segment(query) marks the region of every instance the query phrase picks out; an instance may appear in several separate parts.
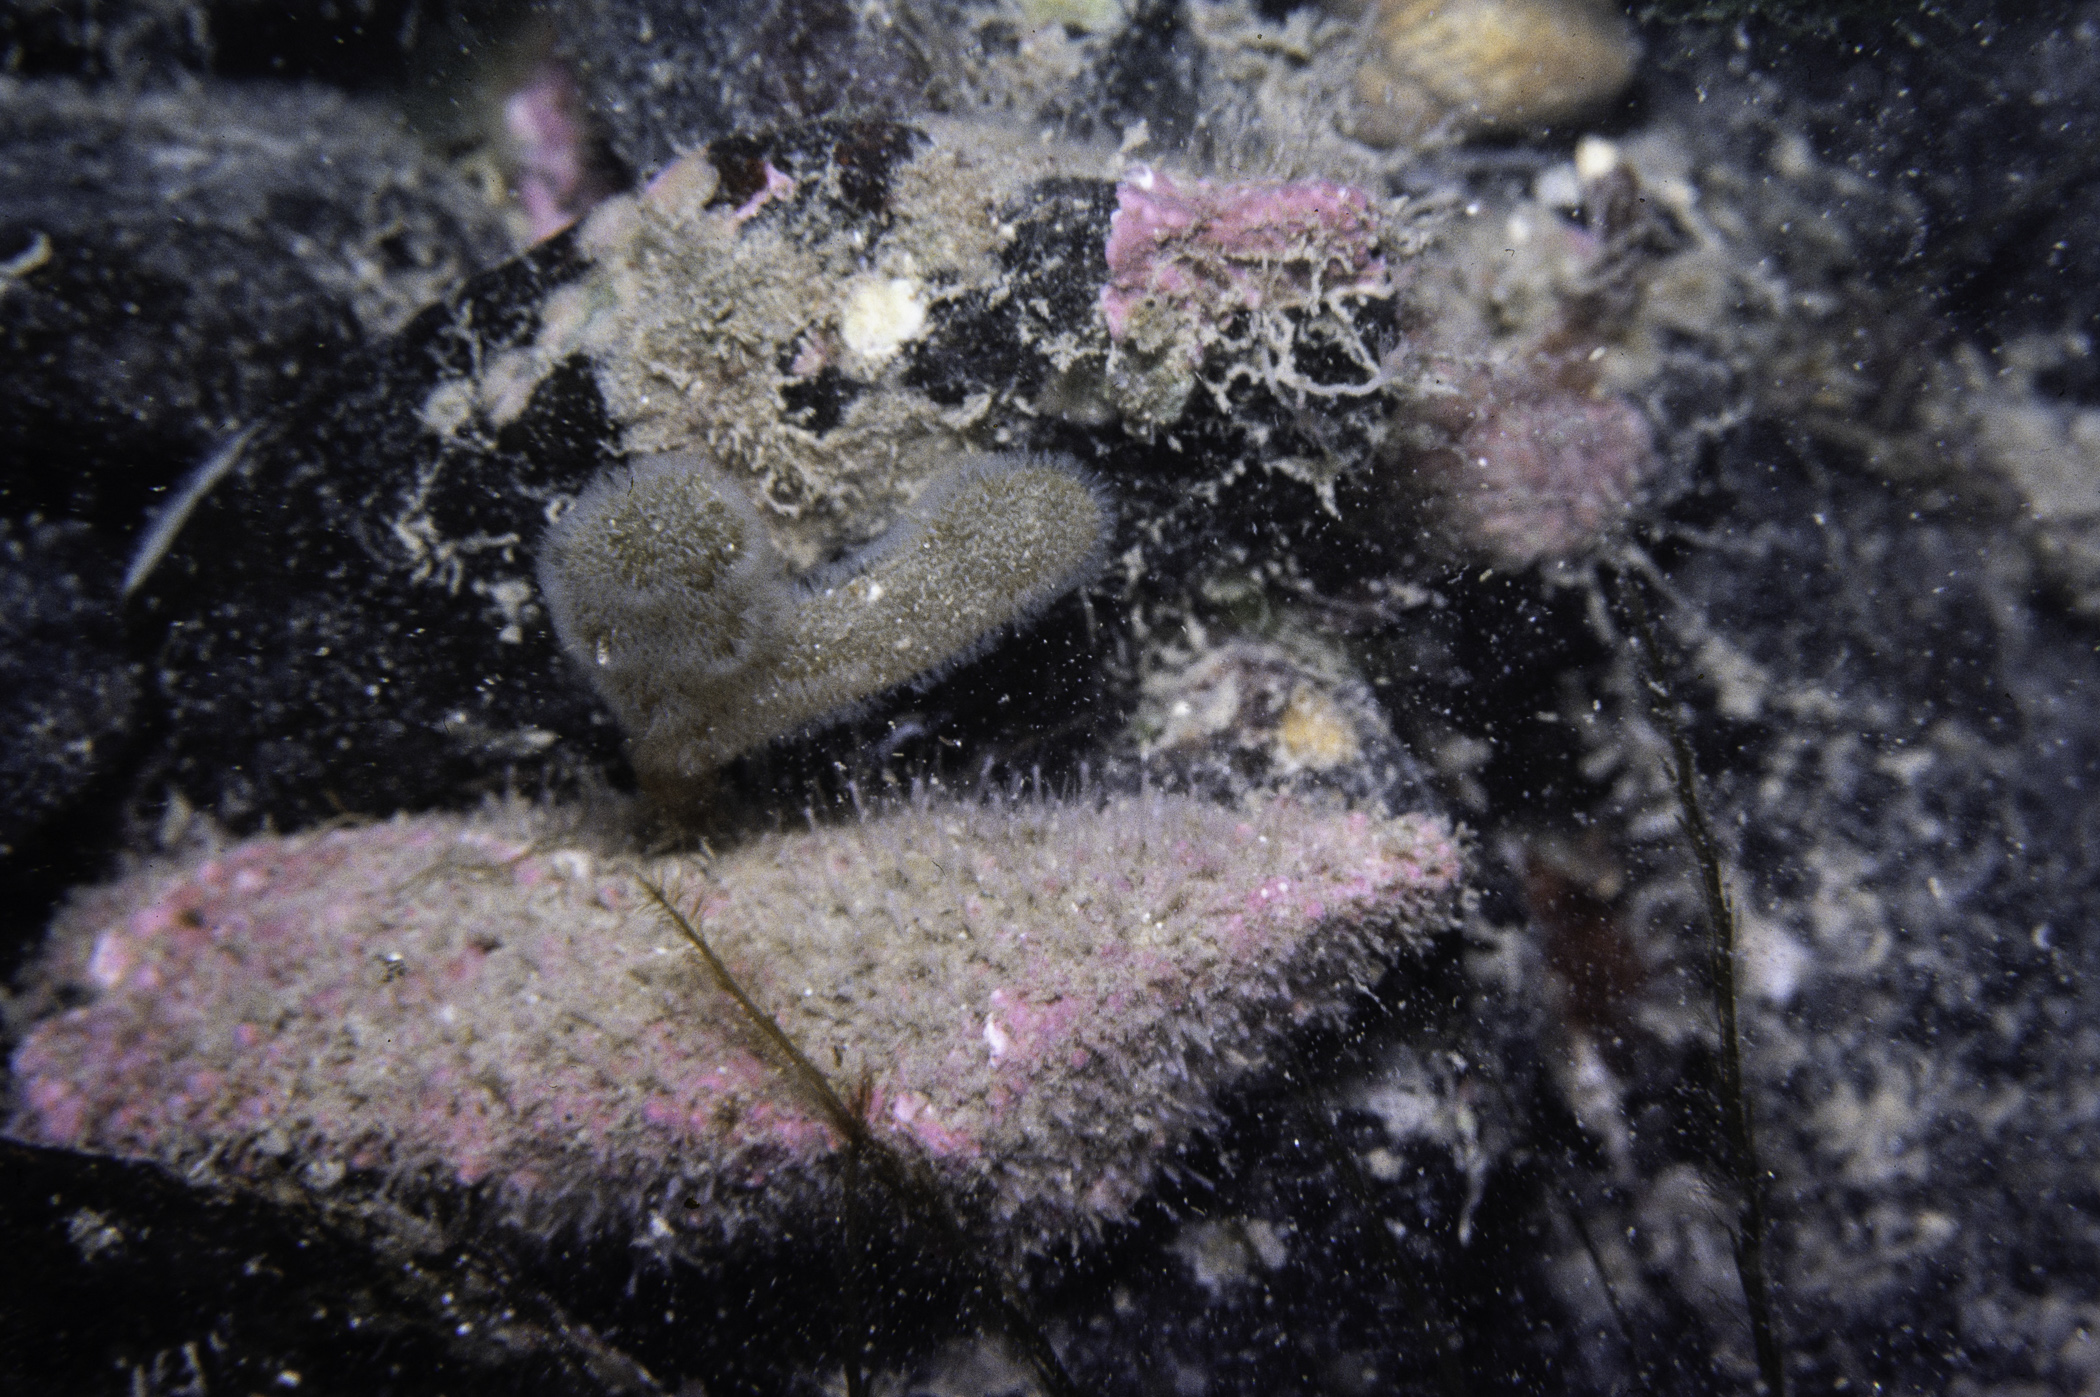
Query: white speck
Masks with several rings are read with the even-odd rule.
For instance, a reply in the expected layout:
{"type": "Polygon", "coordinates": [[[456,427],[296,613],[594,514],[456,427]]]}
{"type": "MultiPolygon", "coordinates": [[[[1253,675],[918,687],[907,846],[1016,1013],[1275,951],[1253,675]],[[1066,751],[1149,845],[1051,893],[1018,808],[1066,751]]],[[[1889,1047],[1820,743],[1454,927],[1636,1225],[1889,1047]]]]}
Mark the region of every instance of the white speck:
{"type": "Polygon", "coordinates": [[[1581,184],[1582,179],[1578,167],[1572,164],[1563,163],[1548,167],[1533,182],[1533,198],[1539,203],[1552,208],[1565,209],[1579,208],[1583,199],[1581,184]]]}
{"type": "Polygon", "coordinates": [[[1012,1044],[1011,1037],[994,1016],[987,1016],[983,1030],[983,1036],[989,1047],[991,1057],[996,1060],[1011,1050],[1012,1044]]]}
{"type": "Polygon", "coordinates": [[[523,606],[532,598],[532,586],[520,578],[508,578],[492,583],[478,581],[473,585],[475,590],[487,596],[498,607],[504,623],[498,638],[501,643],[518,644],[523,640],[522,617],[523,606]]]}
{"type": "Polygon", "coordinates": [[[20,278],[48,263],[51,256],[52,243],[47,234],[40,230],[35,235],[29,247],[14,257],[0,263],[0,280],[11,280],[20,278]]]}
{"type": "Polygon", "coordinates": [[[1578,142],[1574,156],[1575,171],[1584,182],[1592,182],[1611,174],[1619,164],[1620,152],[1614,143],[1602,137],[1587,135],[1578,142]]]}
{"type": "Polygon", "coordinates": [[[840,322],[840,335],[849,351],[874,364],[888,360],[905,343],[917,337],[926,326],[927,310],[919,285],[912,279],[898,277],[863,281],[850,295],[840,322]]]}
{"type": "Polygon", "coordinates": [[[133,963],[132,953],[119,934],[112,931],[105,931],[97,938],[87,969],[88,978],[99,988],[106,990],[115,988],[122,980],[133,963]]]}
{"type": "Polygon", "coordinates": [[[1793,999],[1813,968],[1813,954],[1778,925],[1761,917],[1744,914],[1739,919],[1739,959],[1749,988],[1768,1003],[1783,1007],[1793,999]]]}
{"type": "Polygon", "coordinates": [[[340,1160],[326,1159],[310,1161],[304,1168],[302,1172],[305,1181],[309,1187],[318,1192],[327,1192],[340,1183],[347,1173],[347,1166],[340,1160]]]}

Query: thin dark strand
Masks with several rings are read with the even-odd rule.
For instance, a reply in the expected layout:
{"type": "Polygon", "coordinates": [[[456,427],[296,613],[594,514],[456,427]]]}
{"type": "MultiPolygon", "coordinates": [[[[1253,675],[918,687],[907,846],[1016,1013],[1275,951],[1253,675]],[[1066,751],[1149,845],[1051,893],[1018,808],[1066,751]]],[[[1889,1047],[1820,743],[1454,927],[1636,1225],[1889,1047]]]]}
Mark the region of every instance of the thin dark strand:
{"type": "Polygon", "coordinates": [[[857,1142],[867,1135],[864,1124],[845,1105],[822,1072],[807,1058],[774,1019],[751,1000],[694,925],[670,901],[660,885],[648,879],[640,879],[643,888],[703,958],[717,987],[731,997],[750,1023],[788,1065],[789,1073],[805,1096],[849,1142],[857,1142]]]}
{"type": "Polygon", "coordinates": [[[1710,928],[1709,960],[1720,1046],[1720,1113],[1739,1197],[1739,1219],[1733,1235],[1735,1259],[1748,1310],[1761,1384],[1769,1397],[1786,1397],[1785,1364],[1771,1310],[1765,1272],[1766,1174],[1756,1155],[1751,1105],[1744,1087],[1736,971],[1737,926],[1723,872],[1719,844],[1703,808],[1692,751],[1671,694],[1660,674],[1661,656],[1647,606],[1638,586],[1628,583],[1619,589],[1633,624],[1637,667],[1653,717],[1668,739],[1681,824],[1700,871],[1702,892],[1710,928]]]}
{"type": "Polygon", "coordinates": [[[865,1313],[861,1300],[864,1243],[861,1237],[858,1200],[861,1151],[849,1142],[846,1157],[842,1219],[845,1242],[844,1306],[846,1311],[847,1344],[844,1358],[845,1380],[848,1397],[868,1397],[864,1363],[868,1334],[865,1313]]]}
{"type": "Polygon", "coordinates": [[[1616,1325],[1629,1362],[1639,1367],[1639,1350],[1634,1341],[1631,1327],[1593,1236],[1585,1221],[1579,1200],[1564,1182],[1562,1190],[1567,1202],[1569,1219],[1599,1281],[1616,1325]]]}
{"type": "Polygon", "coordinates": [[[1082,1397],[1080,1391],[1004,1270],[986,1263],[947,1198],[927,1172],[877,1138],[868,1128],[864,1116],[848,1107],[823,1073],[805,1056],[777,1021],[746,994],[691,919],[678,910],[658,882],[637,878],[654,903],[702,957],[716,985],[735,1002],[748,1021],[775,1050],[794,1084],[845,1140],[851,1161],[856,1155],[874,1179],[913,1215],[932,1223],[949,1257],[970,1267],[973,1287],[989,1300],[993,1319],[1004,1338],[1024,1355],[1044,1389],[1055,1397],[1082,1397]]]}
{"type": "MultiPolygon", "coordinates": [[[[1598,1278],[1617,1327],[1629,1361],[1637,1367],[1640,1361],[1639,1347],[1634,1342],[1633,1331],[1585,1218],[1583,1208],[1570,1180],[1577,1171],[1572,1149],[1567,1152],[1568,1169],[1564,1172],[1548,1164],[1543,1166],[1554,1178],[1555,1185],[1566,1202],[1568,1217],[1598,1278]]],[[[1498,1075],[1488,1074],[1487,1078],[1509,1119],[1518,1119],[1519,1115],[1509,1089],[1498,1075]]]]}
{"type": "Polygon", "coordinates": [[[1322,1146],[1364,1219],[1364,1232],[1384,1262],[1386,1271],[1398,1289],[1403,1306],[1418,1318],[1423,1335],[1434,1355],[1438,1389],[1446,1397],[1468,1397],[1469,1385],[1459,1351],[1457,1331],[1380,1214],[1375,1195],[1354,1154],[1339,1137],[1325,1104],[1307,1097],[1299,1113],[1322,1146]]]}

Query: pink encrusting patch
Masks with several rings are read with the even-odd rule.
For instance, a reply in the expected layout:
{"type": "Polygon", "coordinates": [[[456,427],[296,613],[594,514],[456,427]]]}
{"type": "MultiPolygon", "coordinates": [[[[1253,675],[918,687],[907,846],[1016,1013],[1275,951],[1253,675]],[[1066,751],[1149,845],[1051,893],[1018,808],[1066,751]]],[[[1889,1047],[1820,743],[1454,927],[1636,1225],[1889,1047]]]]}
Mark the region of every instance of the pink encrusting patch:
{"type": "Polygon", "coordinates": [[[763,161],[761,166],[764,178],[762,186],[732,212],[731,219],[734,224],[740,226],[756,216],[769,204],[791,198],[797,189],[797,181],[774,167],[770,161],[763,161]]]}
{"type": "Polygon", "coordinates": [[[244,841],[207,860],[159,866],[75,897],[24,989],[43,1012],[14,1053],[16,1138],[241,1173],[285,1157],[486,1188],[515,1223],[664,1216],[705,1234],[804,1209],[826,1194],[841,1141],[707,975],[697,954],[639,893],[643,876],[667,885],[739,980],[889,1141],[931,1160],[972,1212],[1030,1242],[1081,1230],[1130,1205],[1164,1153],[1208,1117],[1215,1091],[1260,1058],[1263,1036],[1313,1013],[1338,1012],[1391,958],[1446,918],[1463,862],[1449,828],[1429,817],[1382,818],[1273,801],[1246,811],[1160,796],[1076,804],[915,804],[835,828],[762,837],[713,859],[608,854],[530,812],[403,818],[387,824],[244,841]]]}
{"type": "Polygon", "coordinates": [[[538,66],[502,103],[503,152],[511,169],[515,196],[528,221],[532,241],[538,243],[560,232],[613,192],[593,158],[592,137],[582,100],[564,68],[549,61],[538,66]]]}
{"type": "Polygon", "coordinates": [[[1540,560],[1573,557],[1589,549],[1629,513],[1646,484],[1662,467],[1653,430],[1641,410],[1624,398],[1577,391],[1554,381],[1552,359],[1519,362],[1462,378],[1445,411],[1453,431],[1451,445],[1424,454],[1417,468],[1468,544],[1505,566],[1524,567],[1540,560]]]}
{"type": "Polygon", "coordinates": [[[1109,279],[1100,293],[1100,306],[1112,339],[1124,339],[1134,310],[1149,299],[1222,326],[1237,311],[1259,309],[1275,301],[1299,304],[1336,294],[1388,295],[1391,289],[1368,196],[1358,188],[1326,182],[1217,184],[1203,179],[1180,183],[1167,174],[1140,167],[1119,184],[1105,250],[1109,279]]]}

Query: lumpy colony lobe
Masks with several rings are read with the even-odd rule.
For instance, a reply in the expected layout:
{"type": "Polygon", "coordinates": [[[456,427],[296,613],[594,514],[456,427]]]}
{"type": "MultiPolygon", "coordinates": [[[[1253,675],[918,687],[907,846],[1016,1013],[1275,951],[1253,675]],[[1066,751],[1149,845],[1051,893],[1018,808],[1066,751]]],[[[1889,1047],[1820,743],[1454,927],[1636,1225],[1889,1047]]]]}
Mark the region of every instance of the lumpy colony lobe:
{"type": "Polygon", "coordinates": [[[635,766],[645,780],[659,783],[703,776],[746,750],[837,716],[884,691],[947,667],[1092,575],[1105,545],[1113,516],[1096,488],[1065,462],[1051,458],[969,457],[929,484],[905,516],[865,549],[803,580],[793,582],[751,504],[734,483],[698,456],[673,453],[614,470],[593,484],[551,530],[540,548],[539,579],[558,635],[628,732],[635,766]]]}

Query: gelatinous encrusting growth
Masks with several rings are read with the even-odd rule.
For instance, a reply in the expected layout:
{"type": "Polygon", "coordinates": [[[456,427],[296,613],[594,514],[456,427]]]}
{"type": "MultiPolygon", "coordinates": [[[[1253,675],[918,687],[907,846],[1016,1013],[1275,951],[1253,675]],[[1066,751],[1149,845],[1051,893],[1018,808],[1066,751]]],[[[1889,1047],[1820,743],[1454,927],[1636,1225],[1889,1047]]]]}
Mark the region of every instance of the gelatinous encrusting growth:
{"type": "Polygon", "coordinates": [[[694,455],[658,456],[609,472],[592,484],[550,530],[541,546],[538,579],[557,633],[638,744],[689,727],[691,714],[726,712],[744,695],[752,670],[764,666],[781,645],[794,591],[752,505],[721,473],[694,455]]]}
{"type": "Polygon", "coordinates": [[[637,773],[655,783],[700,777],[764,742],[836,717],[869,698],[963,659],[1003,627],[1020,622],[1092,575],[1112,523],[1108,502],[1068,463],[1057,459],[986,456],[967,459],[936,479],[888,533],[801,584],[793,583],[747,499],[724,475],[695,456],[656,457],[592,485],[550,532],[540,554],[540,579],[557,632],[628,731],[637,773]]]}
{"type": "Polygon", "coordinates": [[[1093,575],[1111,523],[1107,504],[1087,480],[1059,460],[985,456],[971,459],[935,480],[899,523],[864,549],[813,579],[794,620],[792,639],[777,676],[783,696],[805,695],[818,711],[856,701],[965,659],[1002,626],[1029,619],[1048,603],[1093,575]]]}

